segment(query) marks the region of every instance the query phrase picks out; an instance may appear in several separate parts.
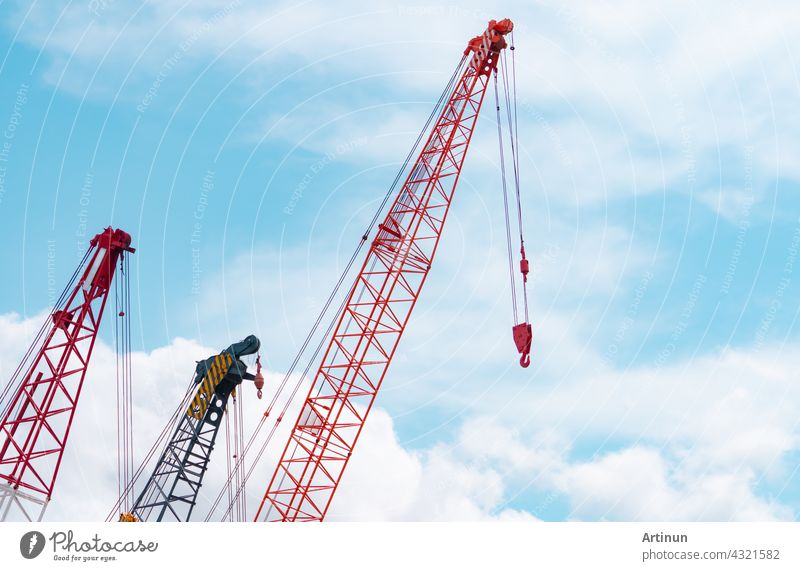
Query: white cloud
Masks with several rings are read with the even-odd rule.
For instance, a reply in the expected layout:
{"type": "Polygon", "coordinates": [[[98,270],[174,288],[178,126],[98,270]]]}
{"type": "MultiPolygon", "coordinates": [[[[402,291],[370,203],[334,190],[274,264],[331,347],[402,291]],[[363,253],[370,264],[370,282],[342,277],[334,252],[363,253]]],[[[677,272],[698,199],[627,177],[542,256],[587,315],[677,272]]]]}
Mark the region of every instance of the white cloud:
{"type": "MultiPolygon", "coordinates": [[[[117,499],[117,452],[116,357],[113,348],[100,338],[95,346],[54,490],[54,497],[47,509],[46,519],[58,521],[79,520],[102,521],[117,499]]],[[[134,443],[137,463],[154,442],[165,422],[178,404],[189,382],[197,360],[207,357],[213,350],[183,339],[175,339],[171,344],[148,353],[135,352],[132,356],[133,388],[134,443]]],[[[43,315],[25,319],[13,314],[0,316],[0,337],[14,334],[13,341],[0,345],[1,374],[5,384],[10,372],[9,365],[14,365],[43,319],[43,315]]]]}
{"type": "MultiPolygon", "coordinates": [[[[435,449],[422,453],[408,451],[398,443],[391,419],[385,411],[376,408],[372,415],[337,501],[340,508],[333,519],[368,520],[466,520],[491,518],[516,519],[528,517],[518,511],[506,509],[494,516],[490,512],[502,498],[503,484],[500,475],[492,471],[476,471],[449,458],[435,449]]],[[[45,519],[53,521],[76,520],[102,520],[117,498],[116,450],[115,359],[114,351],[101,340],[96,345],[53,497],[45,519]]],[[[134,376],[134,433],[138,462],[153,443],[165,420],[179,402],[197,360],[212,354],[213,350],[191,341],[176,339],[171,344],[148,353],[136,353],[131,357],[134,376]]],[[[287,420],[274,438],[268,453],[251,480],[249,492],[250,509],[254,510],[263,491],[298,408],[294,406],[286,416],[287,420]]],[[[220,444],[215,452],[194,520],[202,518],[225,477],[224,447],[220,444]]],[[[0,316],[2,334],[30,328],[38,319],[21,320],[16,316],[0,316]]],[[[253,399],[246,386],[248,433],[252,430],[266,402],[253,399]]],[[[268,375],[265,391],[268,400],[277,386],[279,376],[268,375]]],[[[19,338],[4,347],[4,354],[19,343],[19,338]]],[[[149,470],[138,484],[143,484],[149,470]]],[[[254,454],[247,459],[254,462],[254,454]]]]}
{"type": "Polygon", "coordinates": [[[400,445],[394,432],[392,420],[385,411],[378,409],[372,412],[353,458],[332,505],[331,520],[438,521],[466,521],[496,519],[534,519],[529,514],[513,509],[498,509],[507,490],[501,474],[494,470],[470,466],[452,455],[445,447],[435,446],[429,450],[410,452],[400,445]]]}
{"type": "Polygon", "coordinates": [[[694,476],[678,482],[672,472],[675,468],[656,450],[635,446],[616,453],[610,453],[593,462],[581,463],[571,467],[561,476],[561,487],[571,499],[573,514],[577,519],[639,521],[693,521],[697,520],[728,521],[732,520],[751,521],[793,520],[792,512],[785,506],[754,496],[752,477],[746,473],[724,473],[694,476]]]}
{"type": "MultiPolygon", "coordinates": [[[[792,518],[792,509],[780,498],[766,498],[758,491],[764,484],[780,490],[791,472],[784,459],[799,446],[793,403],[799,401],[791,381],[798,364],[775,348],[761,352],[727,351],[667,369],[646,369],[624,373],[598,370],[599,380],[582,372],[569,381],[521,392],[509,401],[506,388],[498,387],[482,405],[457,419],[461,427],[452,438],[435,438],[430,445],[413,449],[398,440],[392,418],[382,408],[374,408],[331,510],[332,520],[437,520],[532,519],[542,516],[517,506],[513,499],[529,490],[562,497],[569,503],[571,519],[658,520],[767,520],[792,518]],[[586,442],[607,439],[625,443],[616,452],[598,447],[596,457],[587,458],[580,450],[586,442]]],[[[102,519],[116,498],[116,460],[113,350],[100,341],[94,355],[48,518],[52,520],[102,519]]],[[[178,338],[169,346],[133,355],[135,390],[135,435],[139,459],[153,441],[164,420],[178,402],[196,361],[214,350],[178,338]]],[[[291,424],[285,422],[249,484],[250,515],[263,492],[291,424]]],[[[195,518],[201,519],[224,479],[224,447],[219,446],[195,518]]],[[[259,418],[266,401],[258,401],[245,389],[248,435],[259,418]]],[[[7,315],[0,317],[2,336],[9,331],[29,330],[35,321],[7,315]]],[[[3,362],[8,363],[20,339],[3,347],[3,362]]],[[[270,373],[265,391],[269,399],[280,376],[270,373]]],[[[293,420],[297,408],[286,415],[293,420]]]]}
{"type": "Polygon", "coordinates": [[[760,200],[760,196],[756,196],[750,191],[733,188],[721,188],[716,190],[709,190],[698,193],[697,199],[717,213],[717,215],[733,224],[738,225],[746,222],[749,217],[752,207],[760,200]]]}
{"type": "MultiPolygon", "coordinates": [[[[670,189],[701,191],[720,171],[719,153],[753,147],[755,186],[765,186],[777,176],[800,177],[793,103],[798,84],[791,54],[796,48],[797,13],[787,1],[762,11],[722,1],[702,4],[682,1],[653,6],[635,2],[587,7],[583,3],[513,2],[506,6],[507,15],[515,19],[525,177],[534,173],[553,201],[588,203],[670,189]]],[[[88,14],[85,5],[65,5],[62,10],[22,5],[8,24],[19,28],[21,39],[45,51],[52,59],[51,80],[81,95],[99,88],[119,96],[143,92],[177,49],[182,52],[177,70],[194,70],[217,58],[247,79],[256,98],[293,73],[306,75],[313,103],[301,106],[301,127],[307,118],[334,117],[356,109],[419,98],[420,88],[430,97],[443,84],[462,45],[492,16],[483,4],[373,3],[367,11],[360,5],[312,3],[270,5],[246,2],[191,2],[164,2],[135,10],[111,3],[99,14],[88,14]],[[324,78],[328,94],[319,93],[318,78],[324,78]],[[192,39],[186,51],[179,46],[192,39]]],[[[331,139],[350,141],[383,128],[357,114],[338,121],[331,139]]],[[[276,134],[274,119],[289,110],[265,108],[265,132],[276,134]]],[[[386,132],[407,131],[406,113],[386,122],[386,132]]],[[[304,143],[310,150],[329,149],[325,133],[304,143]]],[[[299,140],[308,129],[285,129],[299,140]]],[[[730,175],[743,174],[727,163],[723,170],[730,175]]],[[[396,149],[384,139],[378,147],[396,149]]]]}
{"type": "Polygon", "coordinates": [[[797,423],[790,404],[798,401],[791,380],[796,364],[778,347],[763,352],[729,351],[672,366],[616,373],[597,365],[594,371],[577,369],[572,378],[522,391],[507,382],[497,386],[477,405],[460,413],[458,434],[412,452],[399,446],[389,418],[381,411],[370,420],[334,507],[337,519],[473,519],[542,516],[551,501],[543,501],[530,512],[508,510],[518,496],[530,492],[566,500],[569,519],[754,521],[793,520],[792,499],[773,494],[787,485],[792,472],[791,457],[800,445],[797,423]]]}

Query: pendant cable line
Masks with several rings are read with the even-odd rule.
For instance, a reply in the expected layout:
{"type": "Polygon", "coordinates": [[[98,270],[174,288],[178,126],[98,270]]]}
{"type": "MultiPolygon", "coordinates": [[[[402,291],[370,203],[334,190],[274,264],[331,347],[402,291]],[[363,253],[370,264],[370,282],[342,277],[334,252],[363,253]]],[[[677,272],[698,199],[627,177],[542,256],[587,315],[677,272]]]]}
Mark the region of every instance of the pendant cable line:
{"type": "Polygon", "coordinates": [[[67,296],[74,290],[76,280],[79,274],[84,271],[87,262],[92,252],[92,248],[89,248],[84,255],[65,287],[36,334],[33,340],[14,371],[9,381],[0,393],[0,416],[5,417],[11,404],[9,399],[9,395],[17,392],[24,381],[24,379],[21,375],[26,368],[32,355],[38,352],[41,346],[42,339],[49,329],[54,313],[62,309],[67,296]]]}
{"type": "MultiPolygon", "coordinates": [[[[256,359],[257,375],[249,375],[243,362],[228,385],[220,381],[227,368],[218,374],[201,361],[183,401],[128,484],[109,517],[124,511],[125,521],[190,520],[219,430],[224,424],[226,478],[207,511],[205,521],[215,520],[222,511],[221,521],[242,521],[248,518],[247,486],[289,410],[298,411],[278,463],[257,508],[254,519],[272,521],[322,521],[326,514],[431,268],[490,80],[494,85],[508,262],[512,296],[513,334],[523,368],[530,364],[531,329],[526,285],[529,268],[523,239],[515,69],[512,21],[490,21],[486,30],[470,42],[393,181],[386,192],[284,375],[275,387],[263,414],[246,440],[244,434],[242,394],[238,387],[243,379],[254,380],[260,399],[264,383],[259,355],[256,359]],[[166,443],[152,475],[128,512],[126,498],[145,466],[166,443]],[[518,227],[522,281],[518,290],[514,267],[513,225],[518,227]],[[511,56],[505,56],[506,36],[512,39],[511,56]],[[513,180],[506,176],[506,159],[512,162],[513,180]],[[508,153],[505,146],[504,122],[508,130],[508,153]],[[193,383],[200,387],[192,399],[193,383]],[[516,217],[510,212],[515,199],[516,217]]],[[[204,362],[227,360],[227,356],[256,355],[261,344],[253,335],[204,362]]],[[[120,456],[121,477],[131,474],[130,463],[120,456]]],[[[120,400],[131,402],[123,382],[120,400]]],[[[123,449],[133,451],[122,436],[123,449]]]]}
{"type": "Polygon", "coordinates": [[[118,499],[105,518],[105,522],[119,521],[121,513],[124,513],[123,506],[125,498],[132,495],[136,483],[157,452],[163,447],[169,434],[173,431],[178,420],[185,411],[188,406],[195,387],[193,380],[195,374],[192,374],[183,396],[177,407],[165,423],[155,442],[147,452],[139,466],[125,486],[118,499]]]}
{"type": "Polygon", "coordinates": [[[503,141],[501,110],[497,73],[495,70],[494,77],[494,87],[496,106],[496,115],[498,138],[500,161],[501,183],[503,198],[503,204],[505,227],[507,250],[507,256],[512,304],[512,319],[515,326],[518,322],[518,314],[517,297],[514,266],[514,260],[508,199],[507,179],[505,168],[505,157],[503,141]]]}
{"type": "MultiPolygon", "coordinates": [[[[428,129],[445,103],[468,57],[464,54],[453,72],[400,168],[380,203],[349,260],[339,277],[310,330],[276,390],[259,423],[250,437],[240,456],[242,462],[246,458],[293,376],[294,372],[319,328],[328,311],[338,296],[358,257],[390,199],[395,196],[397,187],[408,168],[428,129]]],[[[242,487],[246,483],[261,458],[317,358],[345,306],[347,297],[352,293],[352,286],[345,296],[320,339],[317,346],[306,363],[304,371],[295,381],[288,398],[259,449],[255,460],[249,462],[249,467],[242,481],[242,487]]],[[[205,521],[211,521],[220,502],[225,495],[226,482],[218,494],[207,515],[205,521]]],[[[243,495],[240,489],[234,496],[243,495]]],[[[234,475],[229,473],[228,481],[234,475]]],[[[229,515],[227,510],[223,519],[229,515]]]]}
{"type": "Polygon", "coordinates": [[[504,204],[509,270],[511,277],[512,305],[514,317],[512,332],[515,344],[520,354],[520,365],[525,368],[530,365],[530,353],[532,341],[532,328],[529,318],[529,308],[527,290],[528,275],[530,270],[530,265],[526,255],[523,231],[522,204],[520,187],[518,127],[516,89],[515,48],[512,31],[511,36],[511,78],[509,81],[508,56],[504,52],[501,57],[501,65],[494,71],[495,91],[501,166],[501,174],[504,204]],[[504,152],[503,148],[502,125],[500,114],[501,103],[498,88],[498,75],[502,75],[503,93],[503,102],[505,106],[510,146],[516,209],[516,221],[518,230],[520,259],[519,268],[522,278],[522,292],[523,320],[519,321],[517,296],[514,275],[511,233],[511,222],[509,214],[504,152]]]}
{"type": "MultiPolygon", "coordinates": [[[[230,414],[225,414],[225,443],[226,469],[226,473],[231,475],[231,459],[234,454],[231,448],[231,437],[230,414]]],[[[225,486],[225,491],[228,498],[229,505],[232,505],[233,500],[232,491],[232,487],[230,479],[229,479],[225,486]]],[[[233,519],[228,519],[228,521],[233,521],[233,519]]]]}

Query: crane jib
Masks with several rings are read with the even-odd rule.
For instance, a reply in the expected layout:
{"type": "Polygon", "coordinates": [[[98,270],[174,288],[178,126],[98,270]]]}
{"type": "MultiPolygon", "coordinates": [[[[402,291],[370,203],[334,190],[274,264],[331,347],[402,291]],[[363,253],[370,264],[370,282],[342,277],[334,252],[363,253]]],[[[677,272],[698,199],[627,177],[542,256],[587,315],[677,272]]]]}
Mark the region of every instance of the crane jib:
{"type": "MultiPolygon", "coordinates": [[[[118,263],[125,253],[133,253],[130,235],[122,230],[109,227],[93,238],[87,251],[7,386],[0,395],[3,410],[0,414],[0,491],[10,491],[1,498],[14,498],[23,494],[42,507],[39,518],[52,496],[66,446],[118,263]]],[[[8,511],[0,498],[0,511],[4,519],[8,511]]],[[[26,519],[32,519],[26,511],[23,515],[26,519]]]]}
{"type": "Polygon", "coordinates": [[[254,519],[281,521],[320,521],[324,519],[422,289],[431,267],[492,72],[496,69],[506,43],[503,37],[513,29],[511,20],[490,21],[485,33],[472,39],[468,44],[453,84],[430,131],[422,130],[419,141],[428,132],[425,144],[410,169],[372,243],[355,282],[341,308],[306,398],[254,519]]]}
{"type": "MultiPolygon", "coordinates": [[[[161,446],[166,443],[148,478],[129,511],[123,509],[119,521],[190,521],[211,460],[211,456],[221,427],[226,431],[226,448],[230,439],[228,421],[228,401],[233,398],[234,440],[241,424],[241,399],[236,399],[236,388],[244,379],[256,381],[257,377],[247,372],[247,366],[239,357],[257,353],[261,342],[253,334],[221,352],[197,363],[191,385],[199,387],[188,404],[182,400],[162,434],[147,454],[135,476],[127,485],[125,495],[132,491],[137,479],[161,446]]],[[[121,506],[121,498],[110,512],[108,522],[121,506]]],[[[238,464],[241,445],[234,454],[238,464]]],[[[256,359],[259,371],[260,359],[256,359]]],[[[230,457],[230,449],[225,454],[230,457]]]]}

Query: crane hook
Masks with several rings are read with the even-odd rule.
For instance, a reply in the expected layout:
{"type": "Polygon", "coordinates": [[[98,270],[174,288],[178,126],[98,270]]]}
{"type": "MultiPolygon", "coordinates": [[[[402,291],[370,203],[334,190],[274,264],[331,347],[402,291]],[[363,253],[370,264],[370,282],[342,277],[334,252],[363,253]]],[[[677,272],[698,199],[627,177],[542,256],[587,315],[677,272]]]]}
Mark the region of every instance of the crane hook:
{"type": "Polygon", "coordinates": [[[521,355],[519,363],[523,368],[527,368],[530,364],[530,354],[532,339],[532,326],[528,323],[521,323],[513,326],[512,330],[513,338],[516,346],[521,355]]]}
{"type": "Polygon", "coordinates": [[[257,357],[256,366],[257,364],[257,372],[255,376],[254,383],[255,387],[257,390],[257,395],[258,399],[262,399],[262,390],[264,386],[265,379],[261,372],[260,353],[257,357]]]}

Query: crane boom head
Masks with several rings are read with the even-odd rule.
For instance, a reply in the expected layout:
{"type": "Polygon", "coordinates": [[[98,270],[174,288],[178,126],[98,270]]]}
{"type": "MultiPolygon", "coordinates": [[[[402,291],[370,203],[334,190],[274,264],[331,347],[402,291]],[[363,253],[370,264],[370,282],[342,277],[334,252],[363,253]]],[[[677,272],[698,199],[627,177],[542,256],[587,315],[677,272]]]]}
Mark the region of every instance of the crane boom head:
{"type": "Polygon", "coordinates": [[[99,233],[90,241],[90,245],[94,246],[98,245],[109,250],[126,251],[132,253],[136,250],[130,247],[132,240],[131,235],[120,229],[114,229],[108,226],[103,232],[99,233]]]}
{"type": "Polygon", "coordinates": [[[500,52],[507,47],[504,36],[513,31],[513,22],[508,18],[498,21],[490,20],[488,24],[487,29],[483,34],[475,37],[470,40],[464,52],[468,56],[472,52],[472,58],[470,62],[470,66],[477,71],[479,75],[490,75],[493,70],[497,67],[500,52]]]}
{"type": "Polygon", "coordinates": [[[225,351],[236,357],[244,356],[257,353],[260,348],[260,340],[254,335],[250,335],[241,341],[230,345],[225,351]]]}
{"type": "Polygon", "coordinates": [[[202,419],[213,394],[227,397],[244,379],[254,380],[255,376],[247,372],[247,366],[241,361],[240,357],[257,353],[260,347],[260,340],[254,335],[250,335],[241,341],[233,344],[219,354],[208,358],[197,363],[194,382],[199,387],[187,410],[187,414],[198,420],[202,419]]]}

